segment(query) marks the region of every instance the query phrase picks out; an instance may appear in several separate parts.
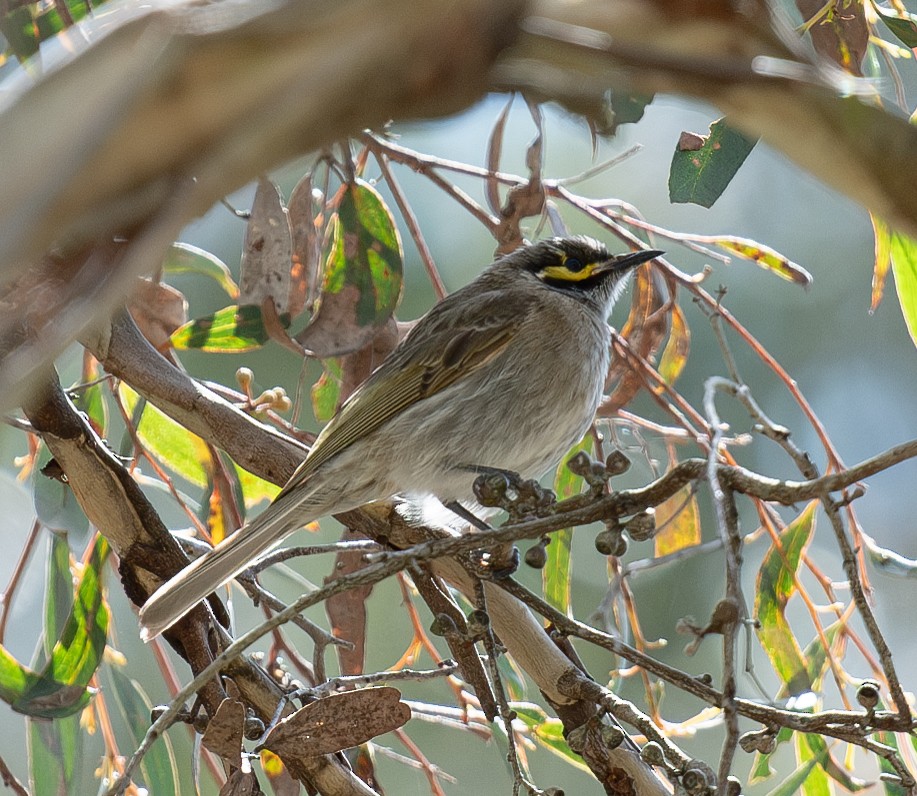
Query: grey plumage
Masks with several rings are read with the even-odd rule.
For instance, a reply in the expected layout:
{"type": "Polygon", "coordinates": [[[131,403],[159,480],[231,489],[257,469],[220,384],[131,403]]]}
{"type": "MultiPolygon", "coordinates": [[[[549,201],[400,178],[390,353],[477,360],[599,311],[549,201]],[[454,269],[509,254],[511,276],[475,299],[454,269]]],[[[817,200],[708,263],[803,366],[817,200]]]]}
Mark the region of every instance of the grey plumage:
{"type": "Polygon", "coordinates": [[[143,638],[155,637],[213,591],[294,530],[326,514],[343,511],[399,493],[435,495],[444,502],[471,498],[472,475],[467,466],[483,465],[537,477],[558,460],[587,430],[600,400],[609,359],[608,312],[629,271],[660,253],[645,251],[614,257],[596,240],[580,237],[547,240],[518,250],[487,267],[478,278],[431,309],[327,425],[307,457],[272,504],[255,519],[163,585],[140,611],[143,638]]]}

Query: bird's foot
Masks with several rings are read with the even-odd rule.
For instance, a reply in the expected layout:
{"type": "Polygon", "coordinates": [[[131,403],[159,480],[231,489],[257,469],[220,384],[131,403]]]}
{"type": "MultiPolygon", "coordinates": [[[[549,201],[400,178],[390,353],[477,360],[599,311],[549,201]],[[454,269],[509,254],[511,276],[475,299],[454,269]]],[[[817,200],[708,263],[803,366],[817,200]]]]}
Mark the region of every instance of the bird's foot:
{"type": "Polygon", "coordinates": [[[466,521],[471,525],[481,531],[490,531],[494,529],[485,521],[478,517],[459,502],[457,501],[450,501],[443,504],[450,511],[460,518],[466,521]]]}
{"type": "Polygon", "coordinates": [[[485,580],[499,580],[509,577],[518,570],[520,562],[520,552],[518,547],[508,543],[504,543],[485,549],[471,551],[470,558],[474,573],[479,577],[485,580]]]}

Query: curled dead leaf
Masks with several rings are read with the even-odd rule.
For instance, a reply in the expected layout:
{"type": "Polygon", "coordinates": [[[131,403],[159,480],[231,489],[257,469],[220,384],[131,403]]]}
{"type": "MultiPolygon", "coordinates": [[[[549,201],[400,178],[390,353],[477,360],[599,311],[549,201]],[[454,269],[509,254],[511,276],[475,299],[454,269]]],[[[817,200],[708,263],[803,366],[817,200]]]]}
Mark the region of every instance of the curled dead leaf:
{"type": "Polygon", "coordinates": [[[279,316],[289,313],[292,254],[292,235],[288,212],[284,204],[279,188],[265,177],[260,177],[252,205],[243,248],[240,281],[240,306],[248,305],[261,307],[266,298],[271,298],[279,316]]]}
{"type": "MultiPolygon", "coordinates": [[[[650,268],[640,267],[636,272],[631,311],[620,333],[621,337],[625,338],[634,354],[649,360],[660,347],[668,329],[668,318],[667,303],[650,268]]],[[[609,417],[628,404],[644,384],[643,377],[619,357],[612,361],[608,383],[615,383],[607,400],[603,402],[601,414],[609,417]]]]}

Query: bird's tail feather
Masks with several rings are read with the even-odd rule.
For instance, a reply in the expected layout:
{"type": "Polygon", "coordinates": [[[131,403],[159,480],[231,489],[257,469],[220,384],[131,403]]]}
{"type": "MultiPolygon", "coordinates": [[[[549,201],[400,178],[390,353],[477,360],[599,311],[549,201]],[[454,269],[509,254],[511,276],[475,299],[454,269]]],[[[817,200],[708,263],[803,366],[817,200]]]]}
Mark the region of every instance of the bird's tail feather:
{"type": "Polygon", "coordinates": [[[274,546],[295,530],[311,521],[309,507],[301,500],[281,499],[272,504],[249,524],[221,542],[161,586],[147,601],[140,611],[141,637],[145,641],[151,640],[170,627],[213,591],[245,569],[254,559],[274,546]]]}

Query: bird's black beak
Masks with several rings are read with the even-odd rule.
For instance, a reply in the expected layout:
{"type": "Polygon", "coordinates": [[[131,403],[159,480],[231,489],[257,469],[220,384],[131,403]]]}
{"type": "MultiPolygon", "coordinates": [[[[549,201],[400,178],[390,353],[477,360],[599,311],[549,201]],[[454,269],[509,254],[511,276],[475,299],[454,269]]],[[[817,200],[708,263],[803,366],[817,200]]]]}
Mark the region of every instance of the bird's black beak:
{"type": "Polygon", "coordinates": [[[597,273],[610,273],[612,272],[622,274],[644,263],[664,254],[662,250],[647,249],[616,256],[601,264],[596,270],[597,273]]]}

